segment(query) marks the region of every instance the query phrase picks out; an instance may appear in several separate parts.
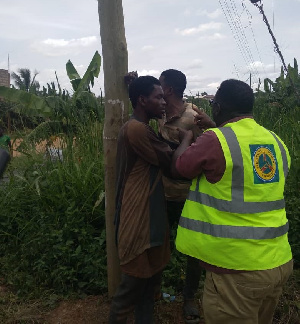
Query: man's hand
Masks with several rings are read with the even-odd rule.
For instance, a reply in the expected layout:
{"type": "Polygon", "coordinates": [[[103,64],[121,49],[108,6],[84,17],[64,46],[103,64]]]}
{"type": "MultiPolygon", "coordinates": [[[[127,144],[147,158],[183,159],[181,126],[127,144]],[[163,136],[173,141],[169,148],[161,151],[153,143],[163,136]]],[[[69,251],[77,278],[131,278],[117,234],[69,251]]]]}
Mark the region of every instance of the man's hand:
{"type": "Polygon", "coordinates": [[[211,128],[215,128],[216,126],[215,122],[213,122],[209,116],[203,111],[195,107],[193,107],[193,109],[196,113],[197,111],[197,115],[195,115],[195,122],[198,126],[200,128],[205,130],[206,129],[211,128]]]}
{"type": "Polygon", "coordinates": [[[179,132],[179,139],[181,143],[175,151],[172,158],[171,171],[174,178],[182,178],[182,176],[177,172],[176,167],[176,161],[179,156],[190,146],[193,140],[193,134],[191,130],[185,130],[181,128],[177,128],[177,129],[179,132]]]}
{"type": "Polygon", "coordinates": [[[124,79],[125,83],[129,86],[132,82],[134,80],[137,78],[138,78],[138,74],[137,71],[131,71],[133,72],[128,72],[124,77],[124,79]]]}
{"type": "Polygon", "coordinates": [[[191,142],[192,142],[193,138],[193,134],[191,130],[186,130],[182,128],[180,128],[178,127],[177,129],[179,133],[179,139],[180,143],[184,140],[191,142]]]}

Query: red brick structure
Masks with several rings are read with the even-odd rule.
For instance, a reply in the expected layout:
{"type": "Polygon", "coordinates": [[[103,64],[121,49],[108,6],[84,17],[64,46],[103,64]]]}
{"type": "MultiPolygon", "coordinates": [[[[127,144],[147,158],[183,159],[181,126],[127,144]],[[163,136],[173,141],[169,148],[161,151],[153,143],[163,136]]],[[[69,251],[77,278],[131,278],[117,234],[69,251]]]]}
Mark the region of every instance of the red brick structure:
{"type": "Polygon", "coordinates": [[[0,69],[0,86],[3,86],[10,87],[10,75],[8,71],[9,70],[0,69]]]}

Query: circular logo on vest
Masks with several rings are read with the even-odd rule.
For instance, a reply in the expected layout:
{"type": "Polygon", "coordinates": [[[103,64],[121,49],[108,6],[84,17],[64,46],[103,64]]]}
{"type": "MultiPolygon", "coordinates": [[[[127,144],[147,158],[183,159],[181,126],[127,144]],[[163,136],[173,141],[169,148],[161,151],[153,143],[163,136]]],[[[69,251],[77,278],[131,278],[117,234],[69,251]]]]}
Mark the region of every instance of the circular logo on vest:
{"type": "Polygon", "coordinates": [[[265,147],[259,147],[255,152],[253,158],[253,163],[255,171],[258,177],[263,180],[269,181],[273,179],[276,173],[276,169],[277,167],[275,158],[272,152],[269,148],[265,147]]]}

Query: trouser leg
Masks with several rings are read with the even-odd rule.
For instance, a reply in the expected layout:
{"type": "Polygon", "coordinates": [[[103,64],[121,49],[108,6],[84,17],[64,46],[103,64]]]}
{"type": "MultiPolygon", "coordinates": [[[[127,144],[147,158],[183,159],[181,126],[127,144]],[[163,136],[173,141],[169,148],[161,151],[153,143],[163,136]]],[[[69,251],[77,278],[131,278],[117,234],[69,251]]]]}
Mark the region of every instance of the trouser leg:
{"type": "Polygon", "coordinates": [[[161,282],[162,272],[160,272],[147,280],[147,284],[145,285],[144,290],[139,302],[137,304],[135,308],[135,323],[138,324],[149,324],[153,323],[154,298],[155,295],[160,288],[161,282]]]}
{"type": "Polygon", "coordinates": [[[268,324],[272,323],[273,314],[282,290],[283,286],[287,280],[291,272],[291,264],[287,264],[280,267],[268,270],[256,271],[249,271],[244,273],[226,274],[217,274],[207,271],[203,296],[203,307],[205,322],[207,324],[268,324]]]}
{"type": "Polygon", "coordinates": [[[178,201],[167,201],[167,211],[169,223],[170,231],[170,243],[171,251],[175,251],[175,241],[177,230],[179,220],[184,204],[184,202],[178,201]]]}
{"type": "Polygon", "coordinates": [[[258,311],[262,301],[254,296],[256,294],[260,295],[264,289],[268,287],[268,283],[264,284],[260,287],[260,283],[248,282],[252,274],[248,273],[242,274],[218,274],[207,271],[204,287],[203,298],[203,308],[205,323],[208,324],[258,324],[258,311]]]}
{"type": "Polygon", "coordinates": [[[148,279],[140,278],[133,277],[126,274],[122,274],[121,282],[115,295],[112,300],[109,319],[109,324],[126,324],[128,315],[133,311],[136,304],[138,302],[142,295],[148,279]]]}
{"type": "Polygon", "coordinates": [[[177,226],[181,215],[182,210],[184,206],[185,201],[167,201],[167,211],[169,223],[170,228],[177,226]]]}
{"type": "Polygon", "coordinates": [[[292,273],[293,269],[293,260],[273,270],[271,274],[275,279],[278,283],[271,292],[263,301],[261,306],[259,310],[258,319],[258,324],[272,324],[273,316],[284,286],[292,273]]]}
{"type": "Polygon", "coordinates": [[[184,287],[183,292],[184,299],[193,299],[196,292],[197,292],[201,275],[204,271],[200,266],[199,260],[195,258],[188,256],[187,257],[186,278],[184,287]]]}
{"type": "MultiPolygon", "coordinates": [[[[201,275],[204,271],[200,266],[199,260],[195,258],[188,256],[187,258],[186,277],[185,284],[183,292],[184,299],[193,299],[196,292],[197,292],[201,275]]],[[[179,219],[185,202],[183,201],[167,201],[167,207],[169,222],[171,230],[171,241],[172,251],[175,247],[175,243],[174,245],[176,235],[176,231],[172,233],[172,229],[177,228],[179,219]]]]}

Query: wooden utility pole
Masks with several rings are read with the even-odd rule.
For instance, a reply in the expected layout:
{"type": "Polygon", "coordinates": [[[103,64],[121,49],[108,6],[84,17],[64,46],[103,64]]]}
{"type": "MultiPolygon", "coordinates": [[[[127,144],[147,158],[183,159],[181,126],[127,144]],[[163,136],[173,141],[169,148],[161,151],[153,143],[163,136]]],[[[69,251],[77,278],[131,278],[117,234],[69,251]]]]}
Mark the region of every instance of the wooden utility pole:
{"type": "Polygon", "coordinates": [[[105,204],[106,226],[107,259],[108,279],[108,293],[111,297],[115,292],[120,280],[120,270],[115,241],[114,221],[115,207],[116,159],[117,139],[120,128],[128,118],[129,103],[127,86],[124,81],[124,77],[128,70],[128,55],[125,34],[122,0],[98,0],[98,8],[100,27],[100,34],[101,38],[104,76],[105,106],[105,119],[103,135],[104,156],[105,168],[105,204]]]}

